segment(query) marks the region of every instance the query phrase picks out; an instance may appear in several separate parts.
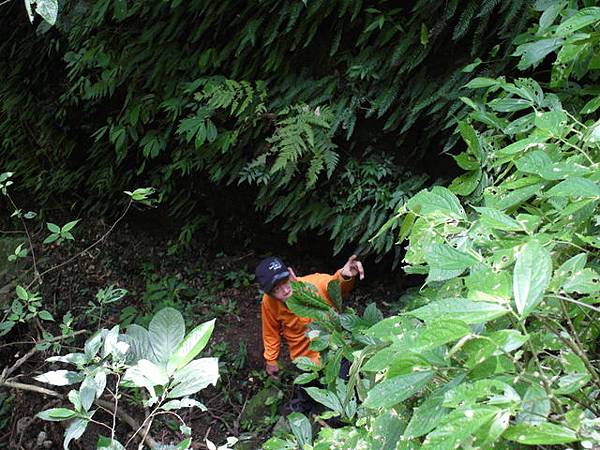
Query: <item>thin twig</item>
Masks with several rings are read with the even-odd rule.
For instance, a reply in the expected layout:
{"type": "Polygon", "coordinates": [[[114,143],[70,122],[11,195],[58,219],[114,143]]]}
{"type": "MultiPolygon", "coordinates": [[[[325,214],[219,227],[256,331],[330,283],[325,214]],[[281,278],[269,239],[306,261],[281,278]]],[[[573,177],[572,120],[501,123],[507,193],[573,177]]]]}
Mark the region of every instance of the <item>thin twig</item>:
{"type": "Polygon", "coordinates": [[[225,419],[218,415],[214,413],[209,409],[206,412],[214,419],[215,419],[221,422],[225,426],[227,430],[230,434],[234,434],[233,430],[230,426],[225,419]]]}
{"type": "MultiPolygon", "coordinates": [[[[114,222],[105,234],[96,241],[86,248],[77,254],[73,256],[67,260],[55,266],[51,267],[40,274],[39,275],[40,279],[45,275],[70,263],[82,255],[98,245],[106,239],[120,221],[124,218],[131,206],[134,200],[130,200],[121,216],[114,222]]],[[[35,281],[34,279],[28,286],[28,289],[35,281]]]]}
{"type": "MultiPolygon", "coordinates": [[[[35,345],[31,350],[13,364],[13,366],[5,368],[0,376],[0,381],[5,380],[18,368],[22,365],[38,351],[35,345]]],[[[54,342],[59,341],[82,334],[87,332],[87,330],[80,330],[67,336],[57,336],[50,339],[44,340],[34,343],[37,344],[43,342],[54,342]]]]}
{"type": "Polygon", "coordinates": [[[559,295],[551,294],[550,296],[561,300],[565,300],[566,301],[592,310],[596,312],[600,312],[600,308],[595,307],[593,306],[579,301],[568,297],[559,295]]]}
{"type": "Polygon", "coordinates": [[[111,440],[114,440],[116,425],[116,415],[118,408],[118,398],[119,392],[118,392],[120,380],[120,374],[117,373],[116,376],[117,376],[117,380],[115,388],[114,397],[115,402],[114,404],[113,419],[111,436],[111,440]]]}
{"type": "MultiPolygon", "coordinates": [[[[42,280],[39,272],[37,266],[35,254],[33,247],[33,242],[26,223],[21,214],[17,214],[21,222],[27,236],[29,246],[31,253],[34,272],[34,281],[39,280],[40,284],[42,280]]],[[[14,202],[12,198],[8,193],[6,196],[15,210],[19,210],[19,209],[14,202]]]]}
{"type": "MultiPolygon", "coordinates": [[[[126,448],[129,444],[142,429],[145,425],[148,420],[150,419],[150,425],[151,425],[154,414],[157,412],[160,407],[162,400],[162,398],[158,403],[154,410],[148,415],[146,417],[142,423],[135,431],[133,434],[126,443],[125,446],[126,448]]],[[[149,430],[149,426],[146,431],[145,435],[148,435],[147,434],[149,430]]]]}
{"type": "MultiPolygon", "coordinates": [[[[65,399],[64,395],[60,394],[59,392],[34,385],[12,382],[0,382],[0,385],[12,388],[33,392],[35,392],[57,398],[65,399]]],[[[121,409],[116,411],[116,415],[124,422],[128,424],[134,430],[140,427],[136,420],[127,413],[121,409]]],[[[100,399],[96,399],[95,404],[102,408],[113,412],[114,405],[110,402],[100,399]]],[[[151,448],[156,448],[158,444],[150,435],[145,435],[145,443],[151,448]]]]}

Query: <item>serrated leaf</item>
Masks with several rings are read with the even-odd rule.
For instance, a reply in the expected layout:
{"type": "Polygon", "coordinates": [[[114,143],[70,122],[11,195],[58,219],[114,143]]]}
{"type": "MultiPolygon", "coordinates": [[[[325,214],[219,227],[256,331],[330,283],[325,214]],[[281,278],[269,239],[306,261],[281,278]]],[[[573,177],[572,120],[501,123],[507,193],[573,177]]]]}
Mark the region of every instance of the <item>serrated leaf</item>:
{"type": "Polygon", "coordinates": [[[494,111],[501,112],[511,112],[518,111],[532,107],[533,105],[531,101],[525,99],[508,97],[494,99],[488,104],[494,111]]]}
{"type": "Polygon", "coordinates": [[[458,270],[463,271],[477,263],[478,259],[472,255],[444,244],[433,244],[426,250],[425,259],[430,266],[445,270],[458,270]]]}
{"type": "Polygon", "coordinates": [[[482,175],[482,170],[473,170],[475,171],[470,171],[454,179],[448,188],[454,193],[461,196],[468,196],[476,189],[480,182],[482,175]]]}
{"type": "Polygon", "coordinates": [[[418,371],[404,375],[401,375],[387,379],[381,382],[369,391],[366,399],[363,404],[364,407],[373,408],[388,408],[407,399],[423,388],[433,377],[433,371],[418,371]]]}
{"type": "Polygon", "coordinates": [[[505,231],[523,231],[523,227],[515,220],[511,216],[493,208],[481,207],[473,207],[481,216],[480,221],[486,226],[493,229],[497,229],[505,231]]]}
{"type": "Polygon", "coordinates": [[[523,246],[517,254],[515,266],[513,272],[513,291],[517,310],[521,316],[526,317],[529,313],[533,311],[543,298],[544,292],[550,281],[552,273],[552,261],[549,253],[545,248],[535,241],[531,241],[523,246]]]}
{"type": "Polygon", "coordinates": [[[575,431],[563,426],[547,422],[543,422],[538,424],[519,423],[512,426],[502,435],[505,439],[527,445],[553,445],[564,444],[577,441],[579,439],[575,431]]]}
{"type": "Polygon", "coordinates": [[[419,331],[418,335],[411,350],[415,352],[421,352],[433,349],[440,346],[459,339],[471,333],[471,328],[465,322],[458,320],[441,319],[429,323],[419,331]]]}
{"type": "Polygon", "coordinates": [[[535,66],[541,62],[546,56],[560,47],[563,42],[563,38],[550,38],[519,45],[513,55],[522,57],[517,65],[520,70],[524,70],[532,66],[535,66]]]}
{"type": "Polygon", "coordinates": [[[566,197],[600,197],[600,188],[597,183],[581,177],[569,177],[551,188],[547,192],[547,196],[566,197]]]}
{"type": "Polygon", "coordinates": [[[443,216],[449,216],[454,218],[463,219],[467,217],[458,199],[452,192],[445,188],[439,186],[435,186],[430,191],[422,190],[410,199],[407,203],[409,209],[422,215],[443,216]]]}
{"type": "Polygon", "coordinates": [[[580,10],[566,20],[559,24],[555,31],[557,36],[567,36],[582,28],[583,28],[600,20],[600,7],[588,7],[580,10]]]}
{"type": "Polygon", "coordinates": [[[468,324],[483,323],[502,316],[508,313],[507,308],[497,303],[474,301],[463,298],[450,298],[432,302],[420,308],[406,313],[427,322],[442,319],[453,319],[460,320],[468,324]]]}
{"type": "Polygon", "coordinates": [[[422,436],[428,433],[436,427],[442,419],[450,410],[442,406],[445,392],[459,384],[463,381],[464,376],[462,375],[455,378],[446,384],[438,388],[432,393],[414,410],[409,422],[404,432],[404,436],[408,439],[422,436]]]}
{"type": "Polygon", "coordinates": [[[338,311],[341,311],[342,305],[342,296],[340,283],[336,280],[333,280],[328,283],[327,288],[327,292],[330,299],[333,303],[338,311]]]}
{"type": "Polygon", "coordinates": [[[443,418],[441,424],[433,431],[427,435],[421,449],[424,450],[452,450],[456,448],[460,448],[462,443],[473,436],[483,425],[493,419],[500,410],[497,408],[480,406],[477,407],[455,410],[443,418]]]}

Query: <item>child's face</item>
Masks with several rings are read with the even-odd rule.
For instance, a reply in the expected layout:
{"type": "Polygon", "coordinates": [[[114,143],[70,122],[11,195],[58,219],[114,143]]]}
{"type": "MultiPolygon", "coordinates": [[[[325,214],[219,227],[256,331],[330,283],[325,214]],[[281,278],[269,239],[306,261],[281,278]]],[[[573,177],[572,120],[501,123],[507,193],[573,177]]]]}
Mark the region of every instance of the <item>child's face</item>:
{"type": "Polygon", "coordinates": [[[283,301],[287,300],[291,296],[293,291],[290,280],[291,279],[287,278],[278,282],[271,291],[270,295],[278,300],[283,301]]]}

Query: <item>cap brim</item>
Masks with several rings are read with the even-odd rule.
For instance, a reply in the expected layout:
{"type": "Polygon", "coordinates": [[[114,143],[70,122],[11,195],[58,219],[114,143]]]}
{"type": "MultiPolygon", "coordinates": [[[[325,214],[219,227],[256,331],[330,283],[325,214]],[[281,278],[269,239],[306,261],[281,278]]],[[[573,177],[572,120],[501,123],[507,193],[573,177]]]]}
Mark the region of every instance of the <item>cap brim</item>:
{"type": "Polygon", "coordinates": [[[277,283],[282,280],[286,279],[290,277],[290,272],[288,271],[285,271],[275,274],[271,280],[270,284],[267,289],[264,289],[268,292],[270,292],[277,283]]]}

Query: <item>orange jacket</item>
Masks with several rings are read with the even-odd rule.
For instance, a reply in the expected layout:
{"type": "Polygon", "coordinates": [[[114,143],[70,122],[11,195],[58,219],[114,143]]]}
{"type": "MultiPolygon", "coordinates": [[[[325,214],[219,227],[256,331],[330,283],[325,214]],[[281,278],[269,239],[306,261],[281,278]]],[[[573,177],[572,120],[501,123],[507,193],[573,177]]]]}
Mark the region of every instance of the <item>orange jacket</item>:
{"type": "MultiPolygon", "coordinates": [[[[267,364],[275,365],[280,352],[281,333],[285,337],[292,360],[300,356],[306,356],[319,363],[319,353],[309,348],[310,340],[305,336],[306,326],[313,320],[309,318],[301,318],[290,311],[285,303],[265,293],[262,299],[261,308],[264,355],[267,364]]],[[[339,270],[333,275],[318,273],[298,278],[298,281],[313,284],[317,289],[321,297],[332,304],[327,292],[327,285],[332,280],[338,280],[341,286],[342,296],[347,295],[353,287],[354,279],[344,280],[339,270]]]]}

